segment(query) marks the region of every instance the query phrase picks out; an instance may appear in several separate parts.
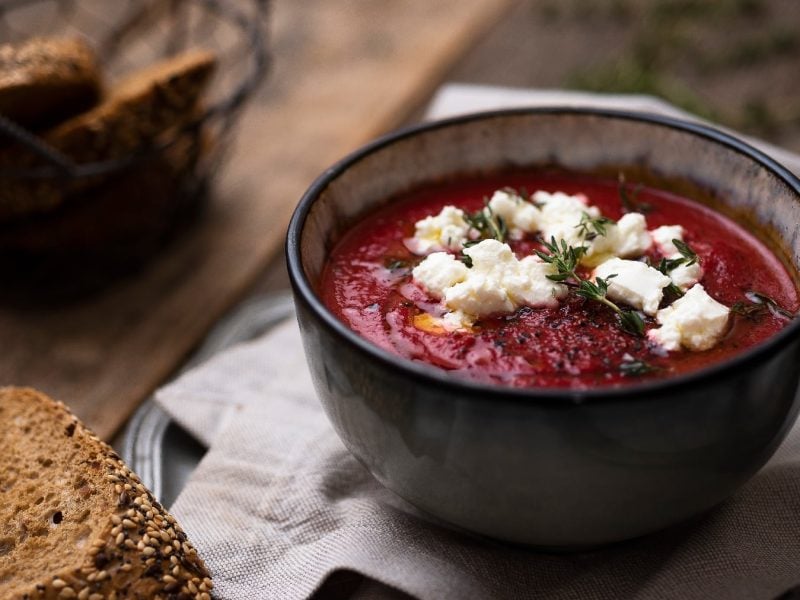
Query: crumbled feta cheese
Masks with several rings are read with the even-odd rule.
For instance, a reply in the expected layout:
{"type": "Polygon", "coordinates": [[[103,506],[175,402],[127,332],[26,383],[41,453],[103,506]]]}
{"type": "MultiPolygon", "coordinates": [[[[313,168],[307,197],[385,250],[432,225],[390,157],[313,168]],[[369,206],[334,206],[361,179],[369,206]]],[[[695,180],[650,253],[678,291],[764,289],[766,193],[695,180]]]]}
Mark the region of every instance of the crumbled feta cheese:
{"type": "Polygon", "coordinates": [[[605,225],[606,234],[595,237],[592,241],[583,243],[588,247],[583,263],[591,265],[597,265],[611,257],[629,258],[640,256],[651,247],[653,242],[648,232],[645,217],[639,213],[627,213],[615,224],[605,225]]]}
{"type": "Polygon", "coordinates": [[[670,284],[670,278],[642,262],[614,258],[599,265],[594,272],[595,278],[599,277],[608,280],[608,298],[622,302],[649,315],[655,315],[658,310],[658,306],[663,296],[663,288],[670,284]],[[616,276],[608,279],[612,275],[616,276]]]}
{"type": "Polygon", "coordinates": [[[704,273],[702,268],[697,261],[691,265],[680,265],[669,272],[669,276],[674,284],[684,292],[693,286],[702,279],[704,273]]]}
{"type": "MultiPolygon", "coordinates": [[[[675,239],[683,241],[684,228],[679,225],[674,225],[670,226],[661,226],[651,231],[650,234],[658,249],[665,258],[671,259],[680,258],[681,254],[673,242],[675,239]]],[[[691,265],[682,264],[670,271],[669,276],[674,284],[683,291],[687,290],[702,279],[704,272],[698,261],[691,265]]]]}
{"type": "Polygon", "coordinates": [[[551,280],[546,277],[555,272],[554,267],[531,255],[519,262],[509,246],[496,240],[491,239],[482,241],[464,250],[464,254],[470,257],[472,264],[470,269],[448,253],[435,253],[428,256],[412,271],[413,277],[433,295],[443,298],[444,305],[450,312],[443,317],[443,326],[448,329],[468,327],[476,317],[494,314],[513,312],[522,305],[542,307],[557,305],[558,299],[567,294],[567,287],[551,280]]]}
{"type": "Polygon", "coordinates": [[[429,216],[415,223],[415,236],[404,241],[406,246],[413,254],[424,255],[434,251],[448,250],[457,251],[463,247],[464,242],[468,239],[470,227],[464,218],[464,211],[449,205],[442,208],[438,215],[429,216]]]}
{"type": "Polygon", "coordinates": [[[648,338],[668,350],[677,350],[683,347],[695,351],[709,350],[722,338],[727,326],[730,309],[712,298],[699,283],[687,291],[685,295],[657,313],[656,318],[661,327],[647,331],[648,338]]]}
{"type": "Polygon", "coordinates": [[[558,300],[566,296],[569,290],[564,284],[559,284],[546,277],[555,273],[556,269],[550,264],[544,262],[536,256],[528,256],[519,261],[517,273],[508,274],[504,279],[504,284],[512,300],[518,305],[523,305],[535,307],[554,307],[558,305],[558,300]]]}
{"type": "Polygon", "coordinates": [[[568,195],[561,192],[550,193],[542,191],[536,191],[533,196],[533,200],[541,206],[540,211],[540,224],[542,236],[547,241],[554,237],[557,241],[564,240],[571,246],[577,246],[584,245],[584,241],[578,226],[584,213],[594,219],[601,215],[599,208],[592,206],[588,206],[586,197],[581,195],[568,195]]]}
{"type": "Polygon", "coordinates": [[[597,235],[593,240],[586,240],[580,226],[581,220],[587,217],[595,219],[601,216],[599,208],[588,205],[585,197],[580,195],[570,196],[560,192],[550,193],[538,191],[533,196],[534,201],[541,205],[539,221],[543,238],[549,241],[552,237],[559,241],[563,240],[572,246],[585,246],[587,250],[582,260],[582,264],[597,265],[611,257],[621,257],[626,258],[639,256],[651,247],[652,241],[647,231],[646,221],[643,215],[636,213],[625,214],[616,224],[605,225],[606,235],[597,235]]]}
{"type": "Polygon", "coordinates": [[[670,226],[661,226],[651,231],[650,234],[660,253],[666,257],[671,257],[675,255],[680,255],[678,250],[671,240],[676,239],[683,241],[684,228],[679,225],[672,225],[670,226]]]}
{"type": "Polygon", "coordinates": [[[445,290],[444,297],[445,305],[452,310],[476,316],[512,312],[517,308],[503,285],[506,276],[516,270],[518,262],[509,246],[496,240],[484,240],[481,242],[464,250],[464,254],[470,257],[472,265],[465,280],[445,290]]]}
{"type": "Polygon", "coordinates": [[[438,252],[431,254],[412,270],[412,276],[432,295],[438,298],[443,297],[445,289],[454,285],[466,279],[469,269],[451,254],[444,252],[438,252]]]}
{"type": "Polygon", "coordinates": [[[461,311],[451,311],[453,312],[448,312],[439,320],[443,328],[448,331],[454,331],[468,329],[472,326],[475,320],[461,311]]]}
{"type": "Polygon", "coordinates": [[[474,273],[465,280],[445,290],[444,300],[447,307],[455,311],[459,311],[475,316],[513,312],[515,307],[506,290],[502,285],[501,281],[487,273],[474,273]]]}
{"type": "Polygon", "coordinates": [[[509,190],[504,189],[495,191],[490,200],[488,206],[492,213],[502,218],[508,227],[510,236],[514,239],[520,239],[524,234],[538,231],[541,218],[541,212],[535,205],[509,190]]]}

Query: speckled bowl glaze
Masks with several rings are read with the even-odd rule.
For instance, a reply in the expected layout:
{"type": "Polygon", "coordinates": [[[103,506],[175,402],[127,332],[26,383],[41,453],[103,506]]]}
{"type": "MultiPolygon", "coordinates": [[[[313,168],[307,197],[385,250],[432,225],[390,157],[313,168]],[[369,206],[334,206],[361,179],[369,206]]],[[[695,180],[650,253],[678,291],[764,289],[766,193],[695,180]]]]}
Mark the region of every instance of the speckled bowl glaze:
{"type": "Polygon", "coordinates": [[[288,228],[287,258],[307,360],[319,396],[340,438],[381,483],[422,510],[456,526],[501,540],[552,548],[580,548],[628,539],[669,526],[713,507],[736,490],[768,460],[796,418],[800,356],[800,321],[796,320],[778,334],[729,361],[673,379],[585,391],[493,387],[461,380],[437,369],[395,357],[358,336],[326,309],[315,291],[330,248],[355,220],[401,193],[432,181],[509,168],[556,167],[578,172],[615,173],[706,201],[721,211],[759,228],[795,274],[800,266],[800,181],[777,163],[742,142],[709,128],[661,117],[621,112],[554,108],[506,111],[473,115],[407,129],[374,142],[327,170],[304,195],[288,228]]]}

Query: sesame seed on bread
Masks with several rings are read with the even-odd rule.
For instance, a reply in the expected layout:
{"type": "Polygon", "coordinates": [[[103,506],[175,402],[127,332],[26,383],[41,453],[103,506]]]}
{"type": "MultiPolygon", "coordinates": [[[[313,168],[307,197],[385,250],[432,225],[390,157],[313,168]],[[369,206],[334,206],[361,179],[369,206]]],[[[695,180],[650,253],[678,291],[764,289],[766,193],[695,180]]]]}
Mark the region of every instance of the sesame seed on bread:
{"type": "Polygon", "coordinates": [[[88,109],[96,103],[101,93],[101,75],[95,54],[86,42],[79,38],[33,38],[19,44],[0,44],[0,114],[28,128],[38,128],[52,125],[70,116],[88,109]]]}
{"type": "Polygon", "coordinates": [[[81,600],[118,599],[180,599],[209,600],[212,586],[208,571],[175,519],[163,508],[110,447],[89,431],[65,406],[30,388],[0,388],[0,597],[18,600],[77,598],[81,600]]]}

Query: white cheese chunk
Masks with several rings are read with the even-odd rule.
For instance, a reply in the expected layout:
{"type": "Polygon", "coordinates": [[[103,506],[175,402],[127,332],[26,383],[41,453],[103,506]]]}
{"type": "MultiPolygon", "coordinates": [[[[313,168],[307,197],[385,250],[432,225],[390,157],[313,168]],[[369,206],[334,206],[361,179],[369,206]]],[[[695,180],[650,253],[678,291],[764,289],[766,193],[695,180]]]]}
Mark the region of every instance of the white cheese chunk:
{"type": "Polygon", "coordinates": [[[593,206],[588,206],[586,197],[582,195],[568,195],[561,192],[550,193],[541,191],[536,191],[533,196],[533,200],[541,206],[540,211],[541,215],[540,224],[542,237],[549,242],[553,237],[558,241],[565,240],[570,246],[577,246],[584,245],[584,241],[578,226],[584,214],[592,218],[600,217],[600,210],[593,206]]]}
{"type": "Polygon", "coordinates": [[[640,256],[650,249],[653,242],[648,232],[645,216],[639,213],[627,213],[615,224],[610,224],[605,226],[606,235],[597,235],[592,241],[582,243],[588,247],[583,261],[583,264],[596,265],[611,257],[630,258],[640,256]]]}
{"type": "Polygon", "coordinates": [[[460,209],[449,205],[442,208],[438,215],[429,216],[415,223],[415,233],[413,237],[405,240],[406,247],[414,254],[423,255],[436,251],[446,250],[459,251],[469,236],[470,227],[464,218],[464,212],[460,209]]]}
{"type": "MultiPolygon", "coordinates": [[[[661,226],[651,231],[650,234],[660,253],[666,258],[670,259],[681,258],[682,256],[680,252],[674,244],[673,240],[678,240],[683,241],[684,228],[679,225],[673,225],[669,226],[661,226]]],[[[702,279],[704,272],[698,261],[691,265],[682,264],[670,271],[669,276],[674,284],[683,291],[687,290],[702,279]]]]}
{"type": "Polygon", "coordinates": [[[608,297],[613,300],[622,302],[649,315],[655,315],[663,295],[663,288],[670,284],[670,278],[642,262],[613,258],[601,264],[595,269],[594,276],[608,280],[608,297]],[[614,274],[613,278],[607,279],[614,274]]]}
{"type": "Polygon", "coordinates": [[[445,305],[451,310],[475,316],[513,312],[516,307],[504,285],[504,278],[517,270],[518,262],[509,246],[496,240],[489,239],[481,242],[463,251],[473,262],[465,280],[445,290],[444,297],[445,305]]]}
{"type": "Polygon", "coordinates": [[[443,318],[443,325],[448,328],[469,326],[477,317],[496,314],[511,313],[521,306],[546,307],[556,306],[559,298],[564,297],[568,291],[567,287],[551,280],[546,277],[555,272],[554,267],[533,256],[527,257],[521,261],[517,260],[509,245],[491,239],[482,241],[464,250],[464,254],[471,259],[472,267],[468,268],[448,253],[434,253],[425,258],[412,272],[414,279],[433,295],[442,298],[445,308],[449,311],[443,318]]]}
{"type": "Polygon", "coordinates": [[[444,252],[437,252],[431,254],[412,270],[412,276],[434,297],[441,298],[444,294],[444,290],[466,279],[469,269],[451,254],[444,252]]]}
{"type": "Polygon", "coordinates": [[[647,331],[648,338],[668,350],[677,350],[682,347],[695,351],[707,350],[715,346],[724,334],[727,326],[730,309],[714,299],[698,284],[687,291],[685,295],[657,313],[656,318],[661,327],[647,331]]]}
{"type": "Polygon", "coordinates": [[[514,312],[515,308],[514,304],[500,280],[488,273],[473,273],[465,280],[445,290],[444,299],[446,306],[453,311],[458,311],[476,316],[514,312]]]}
{"type": "Polygon", "coordinates": [[[679,225],[672,225],[670,226],[661,226],[651,231],[650,234],[660,253],[666,257],[672,257],[680,254],[678,250],[671,240],[676,239],[683,241],[684,228],[679,225]]]}
{"type": "Polygon", "coordinates": [[[637,213],[627,213],[622,217],[612,229],[611,236],[614,241],[614,253],[621,258],[639,257],[652,247],[652,241],[647,230],[647,224],[644,215],[637,213]]]}
{"type": "Polygon", "coordinates": [[[566,296],[569,290],[564,284],[559,284],[546,277],[556,272],[555,268],[550,264],[544,262],[535,256],[528,256],[518,262],[517,272],[507,274],[504,279],[504,284],[510,297],[515,304],[536,307],[554,307],[558,305],[558,300],[566,296]]]}
{"type": "Polygon", "coordinates": [[[702,268],[697,261],[691,265],[680,265],[669,272],[669,276],[674,284],[684,292],[693,286],[702,279],[704,273],[702,268]]]}
{"type": "Polygon", "coordinates": [[[521,239],[525,233],[530,233],[538,231],[541,218],[541,211],[533,204],[525,200],[510,190],[505,189],[495,191],[487,205],[494,215],[501,217],[508,227],[510,236],[514,239],[521,239]]]}

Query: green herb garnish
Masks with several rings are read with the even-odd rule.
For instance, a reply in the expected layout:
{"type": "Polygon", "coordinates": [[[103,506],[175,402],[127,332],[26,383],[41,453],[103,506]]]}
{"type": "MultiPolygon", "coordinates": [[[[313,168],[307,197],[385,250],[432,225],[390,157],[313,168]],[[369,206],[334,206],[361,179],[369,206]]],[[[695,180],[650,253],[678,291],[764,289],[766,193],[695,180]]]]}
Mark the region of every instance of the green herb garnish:
{"type": "Polygon", "coordinates": [[[401,259],[388,259],[385,263],[386,268],[391,271],[395,271],[409,268],[410,266],[409,262],[405,260],[401,259]]]}
{"type": "Polygon", "coordinates": [[[596,218],[592,217],[586,212],[582,212],[581,218],[579,224],[574,227],[579,230],[582,237],[587,241],[591,241],[600,235],[607,236],[607,226],[616,224],[614,220],[601,216],[596,218]]]}
{"type": "Polygon", "coordinates": [[[731,311],[752,320],[756,320],[761,317],[768,311],[775,316],[791,320],[798,316],[782,307],[771,297],[761,293],[753,291],[749,291],[745,295],[747,302],[738,301],[731,306],[731,311]]]}
{"type": "Polygon", "coordinates": [[[686,243],[679,239],[673,239],[672,242],[685,260],[684,263],[686,266],[690,266],[694,264],[698,261],[698,256],[686,243]]]}
{"type": "MultiPolygon", "coordinates": [[[[663,274],[669,276],[674,269],[682,265],[690,266],[699,261],[697,254],[684,242],[678,239],[673,239],[672,242],[682,257],[670,258],[662,258],[656,268],[663,274]]],[[[678,297],[684,296],[684,292],[674,283],[671,283],[664,289],[668,292],[673,294],[678,297]]]]}
{"type": "Polygon", "coordinates": [[[604,279],[598,277],[594,282],[578,275],[576,271],[580,259],[586,252],[587,248],[582,246],[576,247],[568,245],[566,241],[561,239],[560,247],[555,238],[551,237],[551,242],[542,242],[548,253],[536,251],[537,256],[547,263],[555,267],[556,273],[547,276],[549,280],[570,284],[575,294],[589,300],[606,305],[616,313],[622,329],[633,336],[642,336],[644,332],[644,323],[641,317],[636,311],[623,309],[607,298],[608,286],[608,281],[617,275],[613,274],[604,279]]]}
{"type": "Polygon", "coordinates": [[[650,374],[661,370],[661,367],[656,366],[639,359],[634,359],[632,360],[624,360],[619,366],[619,370],[622,375],[627,377],[632,376],[640,376],[650,374]]]}
{"type": "Polygon", "coordinates": [[[505,241],[508,232],[506,224],[500,216],[494,214],[486,200],[486,205],[480,210],[473,213],[466,213],[463,218],[471,228],[476,230],[479,234],[481,239],[495,239],[501,242],[505,241]]]}
{"type": "Polygon", "coordinates": [[[519,197],[522,201],[530,203],[538,207],[538,204],[532,200],[532,196],[525,187],[520,187],[519,189],[515,189],[509,186],[500,189],[510,195],[519,197]]]}
{"type": "Polygon", "coordinates": [[[624,212],[627,213],[636,212],[646,214],[652,210],[652,206],[647,203],[638,201],[638,196],[641,190],[641,184],[637,184],[633,190],[629,191],[624,174],[620,173],[618,178],[619,182],[618,189],[619,198],[624,212]]]}
{"type": "MultiPolygon", "coordinates": [[[[487,239],[494,239],[501,242],[505,242],[508,234],[507,226],[504,220],[499,215],[495,215],[488,205],[488,200],[484,199],[485,204],[484,208],[473,213],[464,213],[464,219],[467,224],[479,234],[479,239],[470,240],[464,243],[462,247],[467,248],[487,239]]],[[[472,268],[472,259],[461,251],[459,258],[467,267],[472,268]]]]}

